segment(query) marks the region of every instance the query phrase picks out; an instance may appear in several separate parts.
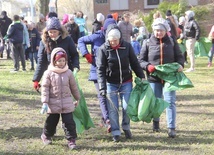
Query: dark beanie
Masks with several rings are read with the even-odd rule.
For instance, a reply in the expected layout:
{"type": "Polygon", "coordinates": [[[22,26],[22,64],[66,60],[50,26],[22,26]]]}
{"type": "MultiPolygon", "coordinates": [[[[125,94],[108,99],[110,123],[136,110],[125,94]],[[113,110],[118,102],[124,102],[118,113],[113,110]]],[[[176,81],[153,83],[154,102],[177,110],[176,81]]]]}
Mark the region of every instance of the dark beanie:
{"type": "Polygon", "coordinates": [[[51,18],[54,17],[58,18],[58,16],[56,12],[49,12],[47,16],[49,17],[47,18],[51,18]]]}
{"type": "Polygon", "coordinates": [[[167,10],[166,12],[166,16],[172,16],[171,10],[167,10]]]}
{"type": "Polygon", "coordinates": [[[106,18],[112,18],[114,17],[110,14],[108,14],[106,18]]]}
{"type": "Polygon", "coordinates": [[[6,11],[2,11],[1,14],[1,16],[5,17],[6,15],[7,17],[7,12],[6,11]]]}
{"type": "Polygon", "coordinates": [[[59,19],[55,17],[51,17],[53,18],[48,18],[46,25],[46,27],[47,31],[52,30],[61,30],[61,25],[59,19]]]}
{"type": "Polygon", "coordinates": [[[108,29],[106,28],[111,24],[116,24],[116,21],[112,18],[108,18],[104,21],[103,28],[104,31],[108,29]]]}

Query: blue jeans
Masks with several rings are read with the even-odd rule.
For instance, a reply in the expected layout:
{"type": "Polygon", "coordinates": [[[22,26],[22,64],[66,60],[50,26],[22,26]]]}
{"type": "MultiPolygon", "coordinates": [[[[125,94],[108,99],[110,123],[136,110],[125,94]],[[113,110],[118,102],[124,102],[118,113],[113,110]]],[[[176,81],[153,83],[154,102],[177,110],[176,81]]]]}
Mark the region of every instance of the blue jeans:
{"type": "Polygon", "coordinates": [[[214,53],[214,44],[212,44],[212,46],[208,54],[208,62],[212,62],[213,57],[214,53]]]}
{"type": "Polygon", "coordinates": [[[97,81],[94,81],[94,84],[97,91],[97,96],[99,100],[100,107],[102,115],[103,120],[106,122],[109,118],[108,110],[107,105],[106,98],[101,95],[100,96],[99,87],[97,81]]]}
{"type": "Polygon", "coordinates": [[[31,62],[31,68],[34,68],[34,59],[37,65],[37,56],[38,52],[29,52],[29,58],[31,62]]]}
{"type": "Polygon", "coordinates": [[[130,120],[126,112],[127,107],[130,96],[130,94],[132,90],[132,82],[126,82],[128,83],[118,84],[107,83],[107,104],[109,115],[110,122],[111,126],[111,132],[113,136],[117,135],[121,135],[120,127],[119,122],[119,96],[120,98],[122,109],[122,129],[125,130],[130,130],[130,120]]]}
{"type": "MultiPolygon", "coordinates": [[[[176,102],[175,104],[176,100],[176,92],[174,91],[164,91],[164,87],[162,86],[165,86],[161,83],[150,83],[151,88],[153,89],[154,93],[157,98],[162,98],[170,104],[169,107],[166,108],[166,112],[167,126],[168,128],[172,128],[175,129],[176,127],[175,122],[176,124],[176,102]]],[[[155,118],[154,121],[159,121],[159,118],[155,118]]]]}

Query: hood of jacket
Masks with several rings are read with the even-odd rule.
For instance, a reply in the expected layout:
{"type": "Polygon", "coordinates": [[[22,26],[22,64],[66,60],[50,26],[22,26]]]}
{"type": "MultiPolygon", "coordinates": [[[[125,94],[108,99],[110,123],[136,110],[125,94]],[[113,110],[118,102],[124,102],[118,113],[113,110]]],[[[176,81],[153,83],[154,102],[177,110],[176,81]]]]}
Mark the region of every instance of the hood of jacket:
{"type": "Polygon", "coordinates": [[[123,39],[122,38],[122,34],[119,28],[116,24],[110,24],[107,29],[106,31],[105,38],[105,45],[110,46],[108,39],[107,41],[108,35],[108,34],[112,29],[116,29],[119,30],[120,34],[120,45],[122,43],[123,39]]]}
{"type": "Polygon", "coordinates": [[[48,67],[48,71],[49,70],[59,73],[65,72],[68,68],[67,61],[67,56],[66,52],[63,48],[59,47],[56,48],[55,47],[51,53],[51,61],[48,67]],[[64,67],[65,68],[60,69],[62,68],[59,68],[55,67],[54,62],[54,58],[57,52],[58,52],[61,51],[65,53],[66,55],[66,63],[64,67]]]}

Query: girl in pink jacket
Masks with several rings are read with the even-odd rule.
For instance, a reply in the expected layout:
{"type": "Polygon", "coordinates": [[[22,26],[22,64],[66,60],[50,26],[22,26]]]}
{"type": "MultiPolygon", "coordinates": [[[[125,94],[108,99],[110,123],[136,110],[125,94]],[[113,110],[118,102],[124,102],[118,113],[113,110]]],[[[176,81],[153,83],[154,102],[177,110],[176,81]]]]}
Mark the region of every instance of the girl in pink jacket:
{"type": "Polygon", "coordinates": [[[41,102],[43,103],[43,107],[47,107],[47,116],[44,127],[41,137],[42,140],[45,145],[52,143],[51,137],[55,134],[57,124],[58,124],[60,116],[61,114],[63,127],[65,134],[65,136],[68,141],[68,147],[73,150],[76,146],[75,139],[77,138],[75,121],[74,122],[72,113],[77,105],[80,98],[80,96],[76,82],[71,70],[68,68],[67,61],[67,57],[66,53],[64,49],[59,47],[52,50],[51,56],[51,62],[48,68],[45,72],[43,76],[41,94],[41,102]],[[73,101],[73,96],[76,101],[73,101]]]}

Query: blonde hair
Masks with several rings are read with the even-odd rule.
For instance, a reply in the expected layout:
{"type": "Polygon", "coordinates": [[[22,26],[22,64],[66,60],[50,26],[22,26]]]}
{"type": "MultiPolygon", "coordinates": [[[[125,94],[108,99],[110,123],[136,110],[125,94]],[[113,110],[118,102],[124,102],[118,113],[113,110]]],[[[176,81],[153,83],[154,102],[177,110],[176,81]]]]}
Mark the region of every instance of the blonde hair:
{"type": "Polygon", "coordinates": [[[162,18],[162,16],[160,12],[159,11],[155,11],[157,12],[153,14],[153,19],[160,18],[162,18]]]}

